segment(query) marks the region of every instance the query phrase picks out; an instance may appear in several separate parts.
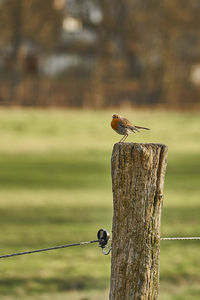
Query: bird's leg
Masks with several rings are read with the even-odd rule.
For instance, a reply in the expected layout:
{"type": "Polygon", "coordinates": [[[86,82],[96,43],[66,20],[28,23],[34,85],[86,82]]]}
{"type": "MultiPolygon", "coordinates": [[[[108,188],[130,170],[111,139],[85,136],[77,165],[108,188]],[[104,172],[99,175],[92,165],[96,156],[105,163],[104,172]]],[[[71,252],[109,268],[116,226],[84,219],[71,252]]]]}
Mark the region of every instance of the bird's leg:
{"type": "Polygon", "coordinates": [[[125,139],[129,136],[128,135],[124,135],[123,138],[118,142],[120,143],[124,143],[125,139]]]}
{"type": "Polygon", "coordinates": [[[119,142],[120,143],[122,143],[123,139],[127,136],[125,134],[119,142]]]}
{"type": "Polygon", "coordinates": [[[126,140],[128,136],[128,134],[126,135],[125,136],[122,143],[124,143],[125,139],[126,140]]]}

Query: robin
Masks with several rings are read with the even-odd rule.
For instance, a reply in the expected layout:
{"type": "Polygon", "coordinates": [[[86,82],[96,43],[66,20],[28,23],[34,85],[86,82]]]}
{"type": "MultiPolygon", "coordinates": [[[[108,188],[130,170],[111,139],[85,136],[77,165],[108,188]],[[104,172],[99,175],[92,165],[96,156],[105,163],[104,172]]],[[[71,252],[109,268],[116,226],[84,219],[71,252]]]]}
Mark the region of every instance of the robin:
{"type": "Polygon", "coordinates": [[[151,130],[149,128],[133,125],[130,121],[123,117],[117,114],[114,114],[112,117],[111,125],[112,129],[116,131],[119,134],[124,135],[120,141],[119,142],[119,143],[123,143],[125,141],[129,134],[137,132],[139,132],[139,129],[151,130]]]}

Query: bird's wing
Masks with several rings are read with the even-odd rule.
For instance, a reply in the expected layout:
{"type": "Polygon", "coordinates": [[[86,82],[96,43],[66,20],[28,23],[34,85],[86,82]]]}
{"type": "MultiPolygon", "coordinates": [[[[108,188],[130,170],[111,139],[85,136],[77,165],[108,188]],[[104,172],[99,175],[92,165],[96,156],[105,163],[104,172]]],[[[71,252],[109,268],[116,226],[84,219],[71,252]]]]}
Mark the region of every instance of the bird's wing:
{"type": "Polygon", "coordinates": [[[134,132],[135,131],[139,132],[139,131],[130,121],[125,118],[122,118],[122,122],[120,122],[121,124],[121,126],[125,127],[133,131],[134,132]]]}

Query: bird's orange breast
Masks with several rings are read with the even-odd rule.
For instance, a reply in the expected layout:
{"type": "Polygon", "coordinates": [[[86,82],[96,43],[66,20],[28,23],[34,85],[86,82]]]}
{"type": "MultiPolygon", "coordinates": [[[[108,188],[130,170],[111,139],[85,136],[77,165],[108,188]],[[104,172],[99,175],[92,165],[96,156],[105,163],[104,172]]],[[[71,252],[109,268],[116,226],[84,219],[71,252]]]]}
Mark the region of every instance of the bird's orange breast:
{"type": "Polygon", "coordinates": [[[118,119],[114,119],[111,121],[111,125],[112,129],[114,129],[116,132],[118,129],[118,123],[121,121],[118,119]]]}

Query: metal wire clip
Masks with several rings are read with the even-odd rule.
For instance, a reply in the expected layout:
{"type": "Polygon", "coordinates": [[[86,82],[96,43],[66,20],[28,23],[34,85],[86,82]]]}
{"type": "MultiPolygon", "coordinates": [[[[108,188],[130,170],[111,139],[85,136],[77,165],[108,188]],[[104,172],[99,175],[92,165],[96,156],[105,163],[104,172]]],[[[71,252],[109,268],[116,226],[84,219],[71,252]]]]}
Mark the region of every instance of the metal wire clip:
{"type": "Polygon", "coordinates": [[[105,248],[110,238],[110,235],[108,231],[104,229],[100,229],[97,234],[97,236],[99,243],[99,247],[103,248],[102,249],[102,253],[105,255],[107,255],[111,252],[112,248],[111,246],[110,248],[106,253],[105,248]]]}

